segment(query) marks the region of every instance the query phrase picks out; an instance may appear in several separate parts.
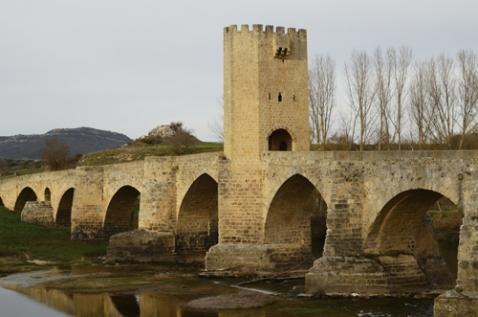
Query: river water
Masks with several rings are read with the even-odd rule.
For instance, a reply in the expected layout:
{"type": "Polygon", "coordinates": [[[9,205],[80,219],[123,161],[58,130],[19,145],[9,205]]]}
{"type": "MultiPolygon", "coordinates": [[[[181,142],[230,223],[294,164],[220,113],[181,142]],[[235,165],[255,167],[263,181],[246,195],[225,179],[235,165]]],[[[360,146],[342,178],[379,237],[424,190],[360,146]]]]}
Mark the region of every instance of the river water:
{"type": "Polygon", "coordinates": [[[71,316],[89,317],[94,316],[114,316],[137,317],[141,316],[182,317],[348,317],[356,316],[363,317],[433,317],[433,299],[315,299],[298,296],[297,292],[282,291],[288,289],[300,288],[301,281],[295,281],[297,285],[291,288],[286,282],[278,282],[264,283],[260,285],[248,286],[248,291],[257,292],[258,296],[265,290],[271,296],[273,303],[261,308],[237,310],[220,310],[212,308],[205,310],[198,310],[187,306],[190,301],[199,298],[229,294],[238,295],[246,291],[235,286],[233,281],[202,279],[193,274],[181,272],[149,273],[108,271],[94,272],[90,270],[86,272],[54,271],[14,275],[1,280],[0,284],[10,289],[0,288],[0,317],[30,316],[40,317],[71,316]]]}

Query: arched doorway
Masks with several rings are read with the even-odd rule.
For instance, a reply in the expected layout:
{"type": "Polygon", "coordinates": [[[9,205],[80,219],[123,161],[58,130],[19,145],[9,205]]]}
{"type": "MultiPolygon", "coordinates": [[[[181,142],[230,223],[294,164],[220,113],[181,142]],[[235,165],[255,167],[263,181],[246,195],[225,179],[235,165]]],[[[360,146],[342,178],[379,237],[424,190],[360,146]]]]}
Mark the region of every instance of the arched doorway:
{"type": "Polygon", "coordinates": [[[20,213],[23,209],[27,201],[35,201],[37,200],[37,196],[35,192],[29,187],[25,187],[20,193],[15,203],[14,210],[16,212],[20,213]]]}
{"type": "Polygon", "coordinates": [[[111,235],[122,232],[133,230],[138,228],[139,211],[140,203],[140,192],[132,186],[124,186],[117,191],[111,199],[107,209],[104,224],[104,234],[105,238],[109,238],[111,235]]]}
{"type": "Polygon", "coordinates": [[[44,192],[44,201],[47,202],[51,201],[51,192],[49,188],[47,187],[44,192]]]}
{"type": "Polygon", "coordinates": [[[309,267],[314,259],[322,256],[324,249],[327,228],[326,224],[327,212],[327,205],[320,194],[312,183],[307,178],[297,174],[285,181],[276,193],[270,205],[266,219],[265,228],[265,244],[284,245],[301,250],[302,256],[302,263],[288,263],[285,261],[284,265],[292,264],[298,266],[309,267]]]}
{"type": "Polygon", "coordinates": [[[288,131],[284,129],[278,129],[271,133],[268,139],[269,151],[291,151],[292,149],[292,138],[288,131]]]}
{"type": "Polygon", "coordinates": [[[216,181],[207,174],[201,174],[192,184],[185,195],[180,207],[178,217],[176,233],[176,251],[179,255],[192,256],[200,256],[201,260],[210,247],[218,243],[218,185],[216,181]]]}
{"type": "Polygon", "coordinates": [[[394,197],[384,206],[373,224],[365,242],[365,253],[376,256],[386,272],[393,270],[394,277],[389,281],[390,288],[404,290],[409,287],[415,290],[421,287],[425,290],[446,289],[454,287],[457,275],[457,263],[459,232],[462,220],[462,212],[450,199],[435,191],[420,189],[415,189],[400,193],[394,197]]]}
{"type": "Polygon", "coordinates": [[[74,188],[69,188],[63,195],[59,203],[56,218],[56,224],[60,226],[69,227],[71,227],[71,218],[73,202],[74,194],[74,188]]]}

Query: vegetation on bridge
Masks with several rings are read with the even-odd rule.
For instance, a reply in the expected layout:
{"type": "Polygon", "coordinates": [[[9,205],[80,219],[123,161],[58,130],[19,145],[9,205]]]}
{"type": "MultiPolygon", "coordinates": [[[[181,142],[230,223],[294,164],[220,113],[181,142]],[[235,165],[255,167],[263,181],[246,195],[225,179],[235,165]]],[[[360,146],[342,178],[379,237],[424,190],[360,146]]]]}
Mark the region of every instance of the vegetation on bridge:
{"type": "Polygon", "coordinates": [[[126,162],[141,160],[148,156],[170,156],[222,151],[223,147],[222,143],[202,142],[197,144],[191,145],[184,149],[181,153],[177,153],[175,146],[163,144],[147,145],[141,143],[137,143],[113,149],[86,155],[80,160],[79,165],[91,166],[126,162]]]}
{"type": "Polygon", "coordinates": [[[38,261],[54,262],[63,265],[94,261],[97,257],[105,255],[106,251],[106,242],[100,241],[74,241],[70,240],[70,230],[66,228],[49,228],[21,222],[19,214],[14,213],[3,207],[0,207],[0,275],[4,272],[11,272],[12,268],[12,260],[17,264],[33,264],[38,261]]]}

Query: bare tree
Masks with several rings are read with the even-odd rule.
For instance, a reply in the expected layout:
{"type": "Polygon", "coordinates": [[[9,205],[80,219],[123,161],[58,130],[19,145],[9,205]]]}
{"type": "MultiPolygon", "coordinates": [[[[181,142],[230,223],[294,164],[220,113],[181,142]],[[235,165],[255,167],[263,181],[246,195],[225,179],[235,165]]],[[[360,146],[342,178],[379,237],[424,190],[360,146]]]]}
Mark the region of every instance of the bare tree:
{"type": "Polygon", "coordinates": [[[46,142],[42,152],[42,159],[43,163],[48,169],[53,170],[59,170],[68,168],[72,161],[70,154],[70,150],[68,145],[63,143],[56,138],[49,138],[46,142]]]}
{"type": "Polygon", "coordinates": [[[331,136],[329,140],[331,143],[339,145],[343,149],[351,150],[354,142],[355,127],[357,119],[354,113],[350,112],[340,112],[339,116],[340,126],[339,124],[340,129],[331,136]]]}
{"type": "Polygon", "coordinates": [[[392,80],[393,62],[391,58],[391,54],[389,53],[384,56],[381,49],[377,48],[374,54],[375,84],[377,106],[379,115],[378,149],[378,150],[382,150],[382,144],[389,146],[390,138],[389,120],[390,114],[390,105],[392,97],[392,80]]]}
{"type": "Polygon", "coordinates": [[[390,58],[393,60],[394,80],[395,102],[395,114],[393,122],[395,129],[394,136],[396,136],[398,145],[398,149],[401,150],[402,121],[404,112],[404,104],[405,100],[406,86],[408,75],[409,70],[412,59],[412,51],[407,47],[402,47],[397,50],[391,49],[389,51],[390,58]]]}
{"type": "Polygon", "coordinates": [[[431,125],[430,118],[434,116],[433,109],[429,106],[430,104],[428,94],[428,63],[424,63],[422,62],[415,65],[412,79],[410,85],[409,91],[410,95],[410,119],[412,126],[416,131],[417,140],[419,149],[423,149],[424,144],[425,144],[430,133],[431,125]]]}
{"type": "Polygon", "coordinates": [[[460,105],[460,125],[461,135],[459,145],[459,150],[463,147],[465,136],[475,128],[477,123],[478,107],[478,58],[475,52],[462,50],[458,54],[458,63],[459,73],[458,90],[460,105]]]}
{"type": "Polygon", "coordinates": [[[325,147],[330,130],[332,114],[335,104],[335,91],[336,87],[335,78],[336,77],[335,72],[336,65],[334,60],[329,56],[316,56],[309,78],[310,82],[310,120],[312,128],[313,138],[318,143],[322,145],[322,149],[325,150],[325,147]]]}
{"type": "Polygon", "coordinates": [[[209,127],[211,131],[212,132],[219,142],[224,142],[224,99],[225,98],[221,97],[218,103],[220,106],[220,111],[221,111],[218,119],[212,123],[209,127]]]}
{"type": "Polygon", "coordinates": [[[451,143],[454,133],[456,118],[456,81],[453,73],[454,67],[453,60],[441,54],[437,59],[433,59],[429,62],[428,83],[428,92],[434,115],[428,119],[433,125],[433,135],[435,143],[446,144],[451,148],[451,143]]]}
{"type": "Polygon", "coordinates": [[[370,59],[366,52],[353,52],[351,56],[350,64],[345,63],[345,72],[347,80],[348,95],[351,108],[355,115],[359,123],[359,147],[362,152],[364,150],[364,146],[368,140],[373,127],[373,114],[372,109],[375,93],[374,85],[372,81],[371,66],[370,59]]]}

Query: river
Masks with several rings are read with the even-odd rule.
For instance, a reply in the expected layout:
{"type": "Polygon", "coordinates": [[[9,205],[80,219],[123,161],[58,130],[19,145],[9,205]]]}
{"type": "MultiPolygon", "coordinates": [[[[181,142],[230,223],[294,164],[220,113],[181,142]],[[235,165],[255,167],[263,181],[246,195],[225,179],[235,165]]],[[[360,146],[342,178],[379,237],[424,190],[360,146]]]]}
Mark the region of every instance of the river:
{"type": "Polygon", "coordinates": [[[433,299],[394,299],[390,298],[372,299],[313,299],[300,295],[302,281],[265,282],[249,285],[246,289],[238,287],[236,280],[220,280],[200,278],[192,272],[170,270],[160,273],[153,269],[145,271],[113,268],[107,269],[88,268],[71,270],[54,270],[17,274],[1,279],[0,283],[4,288],[0,288],[0,316],[11,317],[19,316],[23,317],[30,316],[40,317],[71,316],[87,317],[94,316],[116,316],[207,317],[349,317],[355,316],[364,317],[433,317],[433,299]],[[268,299],[268,305],[259,308],[235,310],[225,310],[209,307],[205,310],[188,307],[192,300],[206,297],[223,296],[228,293],[238,300],[242,294],[252,294],[252,303],[255,298],[264,297],[268,299]]]}

